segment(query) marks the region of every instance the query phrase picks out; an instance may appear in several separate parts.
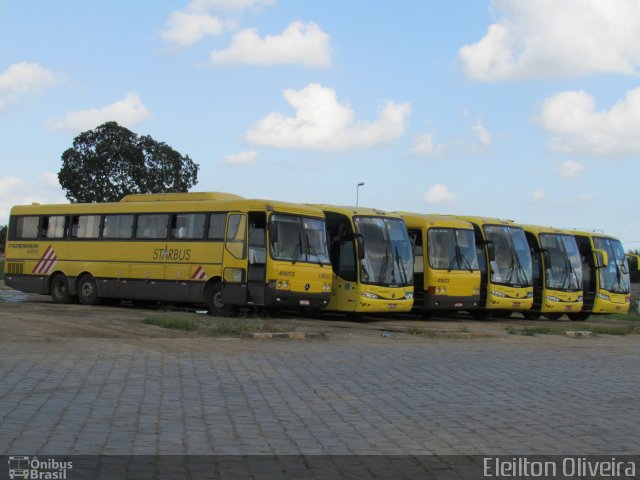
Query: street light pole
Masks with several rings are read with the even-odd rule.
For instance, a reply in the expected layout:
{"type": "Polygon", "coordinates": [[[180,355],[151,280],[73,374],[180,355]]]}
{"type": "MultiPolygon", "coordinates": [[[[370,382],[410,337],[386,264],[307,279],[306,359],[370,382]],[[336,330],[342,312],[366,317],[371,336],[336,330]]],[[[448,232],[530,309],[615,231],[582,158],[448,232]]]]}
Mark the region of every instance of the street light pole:
{"type": "Polygon", "coordinates": [[[365,183],[364,182],[360,182],[357,184],[356,195],[356,207],[358,206],[359,196],[359,189],[360,187],[365,185],[365,183]]]}

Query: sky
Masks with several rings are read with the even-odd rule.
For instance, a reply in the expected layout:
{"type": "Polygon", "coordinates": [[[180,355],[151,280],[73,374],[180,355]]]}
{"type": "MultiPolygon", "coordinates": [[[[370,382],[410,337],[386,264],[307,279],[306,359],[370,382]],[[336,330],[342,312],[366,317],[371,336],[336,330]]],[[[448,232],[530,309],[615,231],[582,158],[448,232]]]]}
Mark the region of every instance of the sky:
{"type": "Polygon", "coordinates": [[[199,182],[191,191],[225,191],[252,198],[355,205],[357,185],[360,205],[389,210],[488,216],[564,228],[596,228],[621,239],[626,249],[640,248],[640,167],[640,0],[216,0],[39,0],[0,0],[0,176],[0,224],[6,224],[12,204],[67,202],[57,179],[62,155],[79,133],[113,120],[137,133],[165,142],[200,165],[199,182]]]}

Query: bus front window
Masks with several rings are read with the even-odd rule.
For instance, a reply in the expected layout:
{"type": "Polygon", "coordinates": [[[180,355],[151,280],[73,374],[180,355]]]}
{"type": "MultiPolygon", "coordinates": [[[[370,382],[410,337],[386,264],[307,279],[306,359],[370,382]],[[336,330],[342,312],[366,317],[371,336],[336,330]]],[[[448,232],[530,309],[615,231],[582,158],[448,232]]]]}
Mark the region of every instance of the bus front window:
{"type": "Polygon", "coordinates": [[[364,283],[388,286],[403,286],[413,284],[413,260],[410,240],[403,220],[371,217],[355,217],[356,231],[362,235],[364,243],[364,259],[360,260],[361,274],[361,281],[364,283]]]}
{"type": "Polygon", "coordinates": [[[608,255],[608,265],[599,269],[600,285],[602,289],[615,293],[630,293],[630,282],[629,271],[627,262],[622,244],[619,240],[599,237],[593,238],[595,248],[606,251],[608,255]]]}
{"type": "Polygon", "coordinates": [[[494,244],[495,259],[491,261],[490,278],[492,283],[521,287],[532,285],[532,261],[527,241],[524,233],[521,229],[506,226],[488,225],[484,227],[486,239],[494,244]]]}
{"type": "Polygon", "coordinates": [[[327,247],[325,224],[324,220],[298,216],[294,215],[272,214],[270,220],[275,236],[271,238],[270,245],[271,257],[276,260],[296,261],[324,264],[330,263],[327,247]]]}
{"type": "Polygon", "coordinates": [[[548,252],[549,265],[546,265],[546,284],[547,288],[566,291],[577,291],[582,289],[582,272],[580,256],[576,243],[572,236],[555,234],[540,234],[541,247],[548,252]]]}
{"type": "Polygon", "coordinates": [[[430,228],[428,232],[428,247],[429,263],[432,268],[443,270],[479,270],[475,247],[474,234],[472,230],[467,230],[448,228],[430,228]]]}

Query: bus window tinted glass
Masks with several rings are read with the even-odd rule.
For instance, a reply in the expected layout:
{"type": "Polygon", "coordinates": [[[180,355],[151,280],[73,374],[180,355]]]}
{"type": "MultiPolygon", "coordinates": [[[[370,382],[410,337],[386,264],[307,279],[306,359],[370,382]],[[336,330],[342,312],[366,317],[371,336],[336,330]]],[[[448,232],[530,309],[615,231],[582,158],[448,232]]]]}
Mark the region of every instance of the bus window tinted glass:
{"type": "Polygon", "coordinates": [[[184,239],[200,239],[204,237],[205,214],[176,214],[172,220],[172,230],[171,235],[173,238],[184,239]]]}
{"type": "Polygon", "coordinates": [[[133,226],[134,215],[106,215],[104,221],[103,238],[111,239],[132,238],[133,226]]]}
{"type": "Polygon", "coordinates": [[[208,238],[214,240],[224,240],[226,217],[226,213],[216,213],[210,215],[210,221],[209,225],[208,238]]]}
{"type": "Polygon", "coordinates": [[[72,217],[71,234],[72,238],[99,238],[100,216],[98,215],[84,215],[82,216],[76,216],[72,217]]]}
{"type": "Polygon", "coordinates": [[[42,236],[48,238],[63,238],[64,236],[65,216],[45,216],[42,220],[42,236]]]}
{"type": "Polygon", "coordinates": [[[36,238],[38,234],[39,217],[18,217],[16,220],[16,231],[15,236],[17,239],[32,238],[36,238]]]}
{"type": "Polygon", "coordinates": [[[136,234],[136,238],[145,239],[162,239],[167,237],[168,215],[166,214],[148,214],[138,216],[138,222],[136,234]]]}

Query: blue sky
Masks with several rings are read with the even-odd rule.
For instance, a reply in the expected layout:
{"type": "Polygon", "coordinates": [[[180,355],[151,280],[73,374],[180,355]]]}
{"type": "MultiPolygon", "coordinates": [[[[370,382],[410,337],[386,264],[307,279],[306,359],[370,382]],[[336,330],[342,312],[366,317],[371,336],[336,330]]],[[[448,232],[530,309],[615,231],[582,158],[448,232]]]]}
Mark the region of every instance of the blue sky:
{"type": "Polygon", "coordinates": [[[254,198],[269,198],[298,202],[355,203],[356,184],[361,181],[360,204],[391,210],[496,216],[526,223],[601,229],[624,240],[626,248],[640,248],[639,200],[640,168],[640,1],[636,0],[355,1],[220,0],[144,1],[0,1],[0,124],[2,147],[0,179],[0,223],[6,223],[10,206],[18,203],[66,201],[57,181],[61,155],[78,133],[110,120],[165,142],[201,165],[196,191],[226,191],[254,198]]]}

